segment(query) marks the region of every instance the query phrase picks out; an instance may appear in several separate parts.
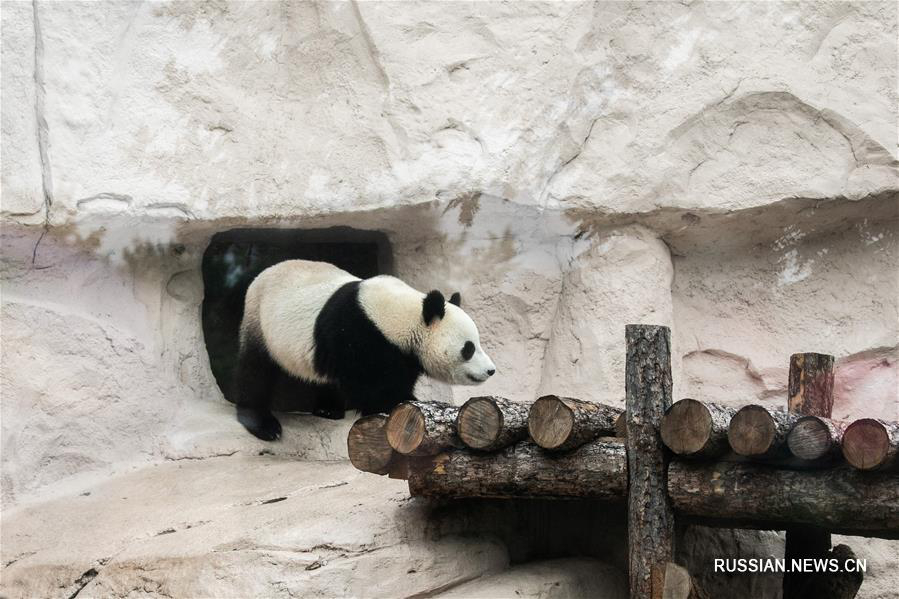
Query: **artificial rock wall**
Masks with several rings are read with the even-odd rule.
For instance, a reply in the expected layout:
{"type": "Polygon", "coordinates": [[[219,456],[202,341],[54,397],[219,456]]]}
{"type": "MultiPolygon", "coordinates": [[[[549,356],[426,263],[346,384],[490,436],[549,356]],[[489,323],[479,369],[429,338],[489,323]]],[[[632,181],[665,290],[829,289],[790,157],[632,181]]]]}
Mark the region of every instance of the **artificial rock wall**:
{"type": "MultiPolygon", "coordinates": [[[[343,225],[386,232],[394,250],[394,272],[417,287],[460,291],[499,373],[477,391],[527,400],[551,391],[614,403],[623,401],[624,324],[637,321],[673,327],[676,396],[728,402],[783,402],[789,353],[820,350],[838,356],[836,415],[898,418],[899,286],[897,278],[897,9],[895,3],[416,3],[35,3],[2,5],[3,288],[2,481],[4,506],[20,505],[81,481],[144,463],[264,450],[312,459],[344,456],[342,437],[305,421],[273,449],[243,435],[210,372],[200,324],[202,254],[213,233],[240,225],[315,228],[343,225]]],[[[422,396],[460,401],[473,390],[424,384],[422,396]]]]}

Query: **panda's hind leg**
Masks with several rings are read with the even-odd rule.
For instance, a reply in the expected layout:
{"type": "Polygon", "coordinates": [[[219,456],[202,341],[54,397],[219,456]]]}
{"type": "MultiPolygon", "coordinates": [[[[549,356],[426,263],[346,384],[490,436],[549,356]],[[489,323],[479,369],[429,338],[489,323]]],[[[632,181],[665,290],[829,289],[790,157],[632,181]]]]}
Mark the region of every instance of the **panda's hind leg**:
{"type": "Polygon", "coordinates": [[[235,393],[238,421],[251,433],[262,440],[271,441],[280,438],[282,431],[281,424],[271,411],[271,388],[278,368],[269,355],[262,341],[248,335],[242,338],[235,375],[235,393]]]}
{"type": "Polygon", "coordinates": [[[313,414],[320,417],[337,420],[345,418],[345,406],[343,398],[334,385],[321,385],[316,390],[316,402],[313,414]]]}

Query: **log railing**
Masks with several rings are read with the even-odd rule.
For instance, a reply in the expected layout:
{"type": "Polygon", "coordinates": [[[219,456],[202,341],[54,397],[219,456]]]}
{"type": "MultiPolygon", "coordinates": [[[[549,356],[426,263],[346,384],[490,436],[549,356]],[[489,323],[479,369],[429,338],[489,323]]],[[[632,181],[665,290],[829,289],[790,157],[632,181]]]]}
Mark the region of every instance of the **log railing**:
{"type": "MultiPolygon", "coordinates": [[[[786,410],[768,405],[731,406],[688,398],[672,403],[668,328],[630,324],[627,329],[626,409],[556,395],[543,396],[530,405],[497,397],[474,397],[461,407],[416,401],[401,404],[390,414],[361,418],[351,428],[347,443],[351,462],[360,470],[408,480],[411,495],[430,498],[588,498],[628,503],[631,597],[659,598],[683,574],[673,562],[674,518],[712,526],[787,530],[787,557],[821,557],[848,547],[830,548],[830,532],[899,539],[899,424],[869,418],[847,423],[832,420],[833,357],[819,354],[797,354],[792,357],[786,410]]],[[[803,596],[811,577],[785,576],[784,598],[803,596]]]]}

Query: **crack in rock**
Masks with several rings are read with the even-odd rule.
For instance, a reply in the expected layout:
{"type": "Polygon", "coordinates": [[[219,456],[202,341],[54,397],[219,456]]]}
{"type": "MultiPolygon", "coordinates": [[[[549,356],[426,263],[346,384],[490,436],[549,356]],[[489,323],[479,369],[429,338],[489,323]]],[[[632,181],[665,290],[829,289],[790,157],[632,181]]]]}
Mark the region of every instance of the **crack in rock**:
{"type": "Polygon", "coordinates": [[[52,178],[48,152],[49,143],[48,127],[45,115],[45,84],[43,64],[44,48],[38,11],[37,0],[32,0],[34,37],[35,39],[34,58],[35,109],[37,128],[37,138],[38,150],[41,172],[44,212],[44,218],[43,229],[33,248],[31,265],[35,264],[39,245],[50,227],[50,210],[53,203],[52,178]]]}
{"type": "Polygon", "coordinates": [[[74,599],[99,573],[95,568],[91,568],[85,572],[73,583],[77,587],[75,590],[67,599],[74,599]]]}
{"type": "Polygon", "coordinates": [[[239,450],[235,450],[230,452],[217,453],[208,455],[196,456],[187,455],[183,456],[164,455],[166,461],[201,460],[223,457],[229,457],[239,453],[239,450]]]}
{"type": "Polygon", "coordinates": [[[80,209],[96,201],[101,201],[106,200],[117,203],[123,204],[123,208],[130,206],[133,200],[132,196],[125,194],[120,194],[112,192],[100,192],[100,193],[87,197],[76,200],[76,207],[80,209]]]}
{"type": "Polygon", "coordinates": [[[282,496],[261,501],[257,504],[262,505],[263,505],[275,503],[283,501],[284,501],[288,498],[286,496],[282,496]]]}

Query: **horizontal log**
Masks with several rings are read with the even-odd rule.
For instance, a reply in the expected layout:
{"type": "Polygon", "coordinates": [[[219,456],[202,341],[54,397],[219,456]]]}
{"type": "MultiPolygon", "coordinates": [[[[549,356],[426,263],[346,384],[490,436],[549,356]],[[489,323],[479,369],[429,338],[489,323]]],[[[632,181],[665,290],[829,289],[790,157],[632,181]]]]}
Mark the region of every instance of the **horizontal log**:
{"type": "Polygon", "coordinates": [[[802,416],[794,425],[788,435],[787,445],[792,455],[803,460],[812,461],[839,455],[841,441],[845,424],[830,419],[816,416],[802,416]]]}
{"type": "Polygon", "coordinates": [[[412,496],[452,498],[474,497],[503,498],[541,497],[546,498],[587,498],[605,500],[624,500],[627,486],[627,469],[624,443],[620,439],[604,438],[592,441],[569,453],[549,453],[532,443],[526,441],[492,454],[474,454],[463,451],[450,451],[434,457],[430,467],[410,474],[409,489],[412,496]]]}
{"type": "Polygon", "coordinates": [[[845,534],[899,538],[899,477],[892,473],[865,473],[845,466],[826,470],[789,470],[774,468],[766,464],[722,462],[707,463],[673,459],[668,470],[668,495],[676,512],[699,523],[716,526],[779,529],[798,524],[809,525],[845,534]]]}
{"type": "Polygon", "coordinates": [[[626,432],[626,415],[623,411],[616,419],[613,426],[614,432],[614,436],[622,439],[626,440],[627,436],[626,432]]]}
{"type": "Polygon", "coordinates": [[[388,442],[393,449],[404,455],[435,455],[450,447],[462,447],[455,431],[455,423],[459,408],[446,404],[416,401],[400,403],[390,414],[386,427],[386,434],[388,442]]]}
{"type": "Polygon", "coordinates": [[[459,410],[456,422],[456,430],[461,441],[470,448],[485,451],[495,451],[524,439],[527,435],[527,419],[530,406],[526,404],[513,402],[505,398],[490,396],[470,398],[459,410]]]}
{"type": "Polygon", "coordinates": [[[842,451],[848,463],[859,470],[871,470],[896,466],[899,453],[899,423],[882,421],[877,419],[865,418],[853,422],[845,430],[842,441],[842,451]]]}
{"type": "Polygon", "coordinates": [[[661,437],[666,446],[675,454],[692,457],[713,457],[721,455],[730,450],[727,437],[730,420],[736,412],[737,408],[702,402],[687,398],[674,403],[666,412],[661,421],[660,430],[661,437]]]}
{"type": "Polygon", "coordinates": [[[533,441],[546,450],[565,451],[572,449],[600,436],[615,435],[615,421],[622,412],[620,408],[554,395],[547,395],[538,399],[531,407],[528,418],[528,431],[533,441]]]}
{"type": "Polygon", "coordinates": [[[766,458],[783,456],[787,452],[786,447],[787,436],[800,415],[777,409],[769,409],[760,405],[748,405],[738,410],[731,420],[728,429],[728,441],[735,453],[748,457],[759,458],[766,458]]]}
{"type": "Polygon", "coordinates": [[[390,471],[390,464],[394,451],[387,441],[386,428],[388,417],[382,413],[359,418],[349,430],[347,441],[348,456],[353,466],[362,471],[381,475],[386,474],[390,471]]]}

